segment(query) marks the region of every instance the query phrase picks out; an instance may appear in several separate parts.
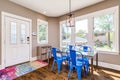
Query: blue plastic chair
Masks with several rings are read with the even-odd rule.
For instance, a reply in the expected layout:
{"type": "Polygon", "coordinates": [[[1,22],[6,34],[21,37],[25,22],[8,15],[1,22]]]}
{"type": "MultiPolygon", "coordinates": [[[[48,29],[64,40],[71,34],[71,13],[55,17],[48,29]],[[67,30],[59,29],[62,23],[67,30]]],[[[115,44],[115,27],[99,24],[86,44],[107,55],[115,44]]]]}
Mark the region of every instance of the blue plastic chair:
{"type": "Polygon", "coordinates": [[[74,50],[70,50],[70,58],[71,56],[70,69],[68,75],[68,79],[70,79],[70,75],[74,67],[77,72],[78,80],[81,80],[82,67],[84,66],[84,62],[81,60],[82,61],[78,61],[76,58],[76,51],[74,50]]]}
{"type": "Polygon", "coordinates": [[[63,61],[63,60],[67,60],[67,56],[64,56],[60,55],[62,56],[58,56],[56,55],[57,51],[56,53],[57,49],[56,48],[52,48],[52,53],[54,58],[52,66],[52,72],[54,69],[54,64],[56,61],[58,69],[58,74],[60,74],[61,66],[61,65],[63,61]]]}

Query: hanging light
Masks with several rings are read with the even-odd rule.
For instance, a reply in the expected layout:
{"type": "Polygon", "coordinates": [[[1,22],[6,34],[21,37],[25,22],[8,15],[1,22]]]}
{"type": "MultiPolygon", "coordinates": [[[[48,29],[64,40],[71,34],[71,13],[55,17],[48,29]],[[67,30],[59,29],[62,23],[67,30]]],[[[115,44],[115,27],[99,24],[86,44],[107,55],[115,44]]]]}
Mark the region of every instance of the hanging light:
{"type": "Polygon", "coordinates": [[[69,12],[67,16],[67,20],[66,21],[67,27],[75,27],[75,23],[74,14],[72,14],[71,9],[71,0],[69,0],[69,12]]]}

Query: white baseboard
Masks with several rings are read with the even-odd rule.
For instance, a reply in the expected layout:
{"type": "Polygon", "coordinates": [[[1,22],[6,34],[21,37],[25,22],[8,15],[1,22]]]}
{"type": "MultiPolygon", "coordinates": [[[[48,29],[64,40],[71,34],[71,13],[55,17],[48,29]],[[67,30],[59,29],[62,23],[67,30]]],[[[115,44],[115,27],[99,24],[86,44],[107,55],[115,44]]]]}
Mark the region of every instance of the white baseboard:
{"type": "MultiPolygon", "coordinates": [[[[104,62],[98,61],[98,66],[99,66],[112,69],[119,71],[120,71],[120,65],[113,64],[104,62]]],[[[96,61],[94,61],[93,64],[96,65],[96,61]]]]}
{"type": "Polygon", "coordinates": [[[38,60],[37,59],[37,57],[33,57],[29,60],[32,61],[38,60]]]}

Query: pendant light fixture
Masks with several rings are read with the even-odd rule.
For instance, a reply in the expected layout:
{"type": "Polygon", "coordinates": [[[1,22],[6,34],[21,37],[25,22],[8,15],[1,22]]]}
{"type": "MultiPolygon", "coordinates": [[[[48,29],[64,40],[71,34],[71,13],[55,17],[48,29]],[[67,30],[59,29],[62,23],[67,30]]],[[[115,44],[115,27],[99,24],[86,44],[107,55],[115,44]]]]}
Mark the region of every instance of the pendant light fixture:
{"type": "Polygon", "coordinates": [[[66,21],[67,27],[75,27],[75,22],[74,15],[71,11],[71,0],[69,0],[69,12],[67,16],[67,20],[66,21]]]}

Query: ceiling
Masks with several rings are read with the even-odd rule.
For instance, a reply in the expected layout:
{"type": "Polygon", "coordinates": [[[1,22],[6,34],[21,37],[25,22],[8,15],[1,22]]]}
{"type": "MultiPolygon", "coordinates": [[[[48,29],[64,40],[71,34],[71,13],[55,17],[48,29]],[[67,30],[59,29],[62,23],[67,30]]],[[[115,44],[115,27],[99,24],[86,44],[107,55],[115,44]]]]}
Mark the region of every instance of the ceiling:
{"type": "MultiPolygon", "coordinates": [[[[69,0],[9,0],[11,1],[18,4],[30,9],[34,10],[35,11],[50,17],[57,17],[65,14],[69,12],[69,0]]],[[[71,10],[73,11],[89,6],[95,4],[99,2],[103,1],[105,0],[71,0],[71,10]]]]}

